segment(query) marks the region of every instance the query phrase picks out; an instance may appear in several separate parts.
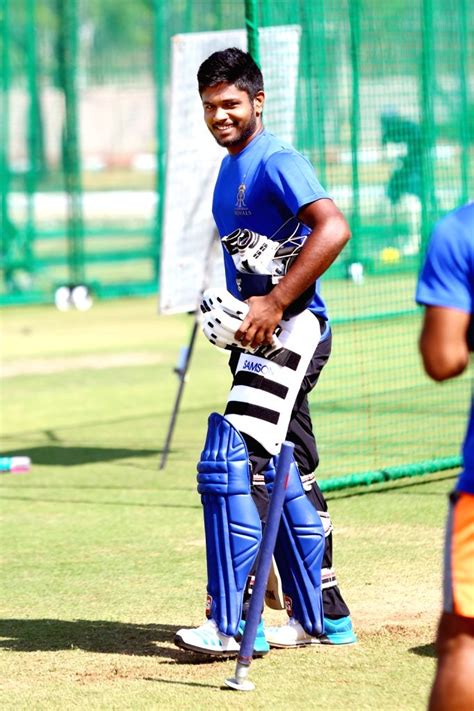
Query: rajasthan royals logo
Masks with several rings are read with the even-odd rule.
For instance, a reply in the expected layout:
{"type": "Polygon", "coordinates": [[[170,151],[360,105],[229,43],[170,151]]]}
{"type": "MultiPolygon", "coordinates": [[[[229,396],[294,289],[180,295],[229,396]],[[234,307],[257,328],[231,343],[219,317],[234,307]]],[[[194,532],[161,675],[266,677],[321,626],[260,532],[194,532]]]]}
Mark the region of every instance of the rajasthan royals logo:
{"type": "Polygon", "coordinates": [[[246,186],[243,181],[238,187],[236,201],[234,211],[235,215],[248,215],[252,214],[247,205],[245,201],[246,191],[246,186]]]}
{"type": "Polygon", "coordinates": [[[244,208],[246,207],[245,200],[245,195],[246,187],[244,183],[243,183],[239,185],[239,186],[237,194],[236,207],[240,208],[244,208]]]}

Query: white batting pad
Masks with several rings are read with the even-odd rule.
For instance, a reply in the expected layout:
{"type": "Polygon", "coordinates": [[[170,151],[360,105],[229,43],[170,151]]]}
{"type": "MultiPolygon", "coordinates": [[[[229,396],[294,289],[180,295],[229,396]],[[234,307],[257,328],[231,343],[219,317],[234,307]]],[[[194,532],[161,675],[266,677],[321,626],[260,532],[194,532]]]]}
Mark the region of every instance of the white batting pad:
{"type": "Polygon", "coordinates": [[[254,438],[272,455],[277,454],[286,436],[292,410],[305,373],[320,339],[320,331],[319,322],[313,314],[307,310],[291,318],[280,323],[282,329],[279,335],[279,340],[286,354],[286,362],[279,355],[278,362],[257,355],[241,353],[227,404],[224,416],[240,431],[254,438]]]}

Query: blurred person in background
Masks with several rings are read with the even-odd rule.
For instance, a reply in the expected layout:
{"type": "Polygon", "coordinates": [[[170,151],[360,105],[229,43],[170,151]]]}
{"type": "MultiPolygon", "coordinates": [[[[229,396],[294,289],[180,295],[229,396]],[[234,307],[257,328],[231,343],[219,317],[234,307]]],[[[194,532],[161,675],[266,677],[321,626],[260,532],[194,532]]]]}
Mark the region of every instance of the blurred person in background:
{"type": "MultiPolygon", "coordinates": [[[[463,448],[463,469],[450,496],[444,556],[443,609],[439,623],[437,639],[437,668],[429,702],[429,711],[473,711],[474,707],[474,398],[471,396],[471,410],[463,448]]],[[[468,367],[470,355],[474,348],[474,201],[446,215],[436,226],[431,237],[424,265],[419,280],[416,295],[417,302],[425,307],[424,317],[420,339],[420,349],[426,373],[437,382],[458,376],[468,367]]]]}

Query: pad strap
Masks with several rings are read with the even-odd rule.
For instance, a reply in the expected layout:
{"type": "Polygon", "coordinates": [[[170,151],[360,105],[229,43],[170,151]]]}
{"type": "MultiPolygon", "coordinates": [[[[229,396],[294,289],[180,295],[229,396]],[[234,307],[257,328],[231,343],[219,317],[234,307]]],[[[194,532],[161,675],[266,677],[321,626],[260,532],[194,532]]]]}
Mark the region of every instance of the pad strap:
{"type": "Polygon", "coordinates": [[[240,433],[221,415],[213,413],[209,416],[207,437],[198,467],[197,481],[203,507],[207,556],[208,596],[207,615],[213,619],[222,633],[233,636],[237,633],[242,611],[243,595],[248,575],[255,561],[262,535],[259,514],[250,494],[248,455],[245,443],[240,433]]]}
{"type": "MultiPolygon", "coordinates": [[[[321,568],[325,545],[324,528],[318,513],[305,494],[296,463],[293,461],[290,467],[285,501],[274,554],[281,578],[286,609],[289,616],[297,619],[308,634],[315,636],[323,632],[323,614],[321,576],[321,568]]],[[[265,470],[266,485],[271,493],[275,472],[277,457],[274,457],[265,470]]]]}
{"type": "Polygon", "coordinates": [[[320,511],[319,509],[318,513],[321,519],[322,524],[324,529],[325,537],[329,537],[333,530],[333,526],[329,512],[325,511],[320,511]]]}
{"type": "Polygon", "coordinates": [[[322,576],[322,590],[338,586],[336,575],[333,568],[323,567],[321,572],[322,576]]]}

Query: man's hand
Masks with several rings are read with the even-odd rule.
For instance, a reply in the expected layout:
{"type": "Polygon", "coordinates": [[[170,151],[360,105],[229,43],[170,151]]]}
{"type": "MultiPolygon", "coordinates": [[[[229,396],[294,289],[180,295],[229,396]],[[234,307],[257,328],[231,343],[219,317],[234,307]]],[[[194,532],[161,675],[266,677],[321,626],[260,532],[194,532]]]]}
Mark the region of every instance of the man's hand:
{"type": "MultiPolygon", "coordinates": [[[[259,345],[271,345],[274,349],[281,348],[281,344],[276,334],[281,330],[278,326],[278,317],[270,331],[268,339],[258,341],[258,345],[250,345],[250,341],[236,337],[242,328],[247,330],[256,317],[252,316],[248,327],[244,325],[253,308],[248,304],[237,299],[224,289],[210,288],[203,295],[200,307],[202,314],[202,330],[207,339],[214,345],[222,349],[230,349],[245,350],[254,354],[259,345]]],[[[261,301],[261,297],[252,297],[251,301],[261,301]]],[[[241,336],[246,335],[244,330],[241,336]]]]}
{"type": "Polygon", "coordinates": [[[283,308],[278,302],[271,291],[268,295],[251,297],[245,302],[249,305],[249,310],[241,325],[235,334],[235,338],[245,347],[257,348],[262,345],[271,344],[274,337],[274,332],[283,316],[283,308]]]}

